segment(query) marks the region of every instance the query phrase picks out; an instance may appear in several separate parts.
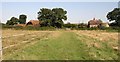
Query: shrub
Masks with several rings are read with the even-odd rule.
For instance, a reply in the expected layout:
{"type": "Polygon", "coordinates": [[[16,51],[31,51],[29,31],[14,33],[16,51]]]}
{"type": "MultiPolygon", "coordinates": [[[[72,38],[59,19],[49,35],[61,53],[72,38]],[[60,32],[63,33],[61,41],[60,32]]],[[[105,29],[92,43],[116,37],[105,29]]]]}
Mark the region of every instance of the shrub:
{"type": "Polygon", "coordinates": [[[73,28],[71,29],[76,28],[77,28],[77,24],[64,24],[64,27],[67,28],[73,28]]]}
{"type": "Polygon", "coordinates": [[[23,30],[55,30],[56,28],[49,26],[51,27],[38,27],[28,26],[24,27],[20,26],[6,25],[4,25],[3,24],[2,29],[10,29],[23,30]]]}

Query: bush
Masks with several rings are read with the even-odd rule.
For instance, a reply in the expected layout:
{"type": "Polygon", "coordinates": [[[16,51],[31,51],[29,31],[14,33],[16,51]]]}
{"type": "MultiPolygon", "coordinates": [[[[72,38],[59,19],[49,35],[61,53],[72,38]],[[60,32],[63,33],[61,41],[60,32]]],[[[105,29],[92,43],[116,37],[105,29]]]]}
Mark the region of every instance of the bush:
{"type": "Polygon", "coordinates": [[[108,32],[120,32],[120,27],[105,27],[99,28],[95,27],[97,28],[77,28],[77,30],[104,30],[108,32]]]}
{"type": "Polygon", "coordinates": [[[120,32],[120,27],[110,27],[108,28],[103,29],[107,31],[110,32],[120,32]]]}
{"type": "Polygon", "coordinates": [[[12,28],[14,26],[10,25],[2,25],[2,29],[8,28],[12,28]]]}
{"type": "Polygon", "coordinates": [[[99,30],[99,28],[95,27],[97,28],[89,28],[86,27],[82,28],[77,28],[77,30],[99,30]]]}
{"type": "Polygon", "coordinates": [[[73,28],[71,29],[76,28],[77,28],[77,24],[64,24],[63,26],[66,28],[73,28]]]}
{"type": "Polygon", "coordinates": [[[5,25],[1,27],[4,29],[9,29],[7,28],[11,29],[22,30],[55,30],[57,28],[51,27],[39,27],[27,26],[25,27],[17,26],[5,25]]]}
{"type": "MultiPolygon", "coordinates": [[[[64,25],[64,27],[62,29],[70,28],[72,30],[104,30],[110,32],[120,32],[120,27],[111,27],[105,28],[107,27],[97,28],[98,27],[94,28],[86,28],[88,27],[81,28],[77,28],[77,25],[73,24],[68,24],[64,25]]],[[[49,26],[51,27],[37,27],[29,26],[23,27],[19,26],[7,25],[2,25],[2,29],[10,29],[23,30],[51,30],[49,31],[53,30],[51,31],[58,29],[54,27],[49,26]]]]}

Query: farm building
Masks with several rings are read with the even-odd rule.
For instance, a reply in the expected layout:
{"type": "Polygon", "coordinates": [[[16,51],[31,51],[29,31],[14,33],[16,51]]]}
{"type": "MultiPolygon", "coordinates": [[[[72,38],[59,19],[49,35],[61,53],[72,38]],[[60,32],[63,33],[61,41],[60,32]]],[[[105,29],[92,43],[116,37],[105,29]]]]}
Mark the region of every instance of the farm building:
{"type": "Polygon", "coordinates": [[[88,27],[91,27],[89,28],[94,27],[98,27],[101,23],[102,25],[102,21],[100,20],[96,20],[98,19],[93,18],[93,20],[90,20],[88,23],[88,27]]]}
{"type": "Polygon", "coordinates": [[[28,26],[33,26],[37,27],[40,26],[40,21],[38,20],[30,20],[26,25],[26,26],[30,25],[28,26]]]}
{"type": "Polygon", "coordinates": [[[92,19],[94,20],[90,20],[88,23],[88,27],[91,27],[89,28],[94,27],[101,27],[99,26],[105,27],[109,27],[109,23],[103,23],[99,18],[98,20],[94,18],[92,19]]]}

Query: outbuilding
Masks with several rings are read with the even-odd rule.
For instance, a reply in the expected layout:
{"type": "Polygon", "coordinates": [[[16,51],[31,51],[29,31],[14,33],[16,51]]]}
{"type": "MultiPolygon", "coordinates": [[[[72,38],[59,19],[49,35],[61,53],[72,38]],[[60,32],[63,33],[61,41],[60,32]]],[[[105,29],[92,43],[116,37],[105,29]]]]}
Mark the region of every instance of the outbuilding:
{"type": "Polygon", "coordinates": [[[40,25],[40,21],[38,20],[31,20],[25,25],[28,26],[32,26],[39,27],[40,25]]]}

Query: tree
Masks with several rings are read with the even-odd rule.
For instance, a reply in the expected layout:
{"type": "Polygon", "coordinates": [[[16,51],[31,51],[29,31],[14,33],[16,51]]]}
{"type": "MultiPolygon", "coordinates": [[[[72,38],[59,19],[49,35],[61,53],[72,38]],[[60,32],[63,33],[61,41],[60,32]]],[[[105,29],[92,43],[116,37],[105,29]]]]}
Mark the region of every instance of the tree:
{"type": "Polygon", "coordinates": [[[41,21],[42,19],[42,25],[45,26],[51,26],[61,28],[63,25],[63,20],[67,20],[67,15],[66,17],[67,11],[63,10],[65,9],[59,8],[47,9],[48,8],[44,8],[40,9],[40,11],[38,13],[38,20],[40,20],[41,21]]]}
{"type": "Polygon", "coordinates": [[[118,26],[120,26],[120,8],[115,8],[115,9],[107,14],[107,19],[110,21],[116,21],[114,23],[118,26]]]}
{"type": "Polygon", "coordinates": [[[19,23],[21,24],[25,24],[26,22],[27,16],[23,14],[19,16],[19,23]]]}
{"type": "Polygon", "coordinates": [[[63,10],[65,9],[59,8],[54,8],[52,9],[53,13],[53,18],[52,22],[54,23],[53,26],[55,26],[59,28],[61,28],[63,24],[63,20],[67,20],[67,15],[66,17],[67,11],[63,10]]]}
{"type": "Polygon", "coordinates": [[[13,17],[9,20],[8,20],[6,24],[8,25],[12,25],[17,24],[19,20],[15,17],[13,17]]]}
{"type": "Polygon", "coordinates": [[[79,23],[78,26],[78,28],[83,28],[87,27],[87,24],[81,23],[79,23]]]}
{"type": "Polygon", "coordinates": [[[51,25],[52,15],[53,14],[51,10],[52,9],[43,8],[39,10],[41,11],[38,12],[38,20],[42,21],[41,22],[41,26],[50,26],[51,25]]]}

